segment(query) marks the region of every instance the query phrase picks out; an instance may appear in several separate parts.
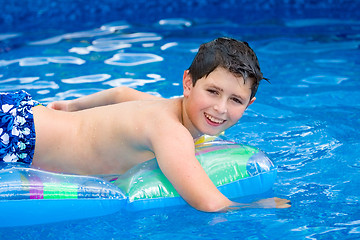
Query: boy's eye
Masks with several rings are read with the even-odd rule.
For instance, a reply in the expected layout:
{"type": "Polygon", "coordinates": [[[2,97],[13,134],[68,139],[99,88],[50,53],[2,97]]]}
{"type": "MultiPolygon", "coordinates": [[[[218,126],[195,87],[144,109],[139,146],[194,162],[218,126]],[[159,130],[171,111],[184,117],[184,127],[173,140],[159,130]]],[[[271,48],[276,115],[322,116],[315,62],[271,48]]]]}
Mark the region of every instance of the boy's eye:
{"type": "Polygon", "coordinates": [[[207,91],[212,94],[218,94],[218,91],[217,90],[209,89],[207,91]]]}
{"type": "Polygon", "coordinates": [[[236,98],[232,98],[231,100],[236,103],[238,104],[242,104],[242,101],[240,99],[236,98]]]}

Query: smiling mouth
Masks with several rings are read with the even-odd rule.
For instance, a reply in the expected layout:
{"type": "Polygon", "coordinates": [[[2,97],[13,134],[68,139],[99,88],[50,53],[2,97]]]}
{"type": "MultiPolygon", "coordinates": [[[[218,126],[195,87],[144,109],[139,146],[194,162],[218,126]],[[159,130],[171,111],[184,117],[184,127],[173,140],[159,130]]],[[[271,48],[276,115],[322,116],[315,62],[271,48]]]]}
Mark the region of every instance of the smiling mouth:
{"type": "Polygon", "coordinates": [[[212,116],[206,113],[204,113],[205,116],[209,123],[211,123],[213,125],[218,125],[223,124],[226,120],[219,119],[212,116]]]}

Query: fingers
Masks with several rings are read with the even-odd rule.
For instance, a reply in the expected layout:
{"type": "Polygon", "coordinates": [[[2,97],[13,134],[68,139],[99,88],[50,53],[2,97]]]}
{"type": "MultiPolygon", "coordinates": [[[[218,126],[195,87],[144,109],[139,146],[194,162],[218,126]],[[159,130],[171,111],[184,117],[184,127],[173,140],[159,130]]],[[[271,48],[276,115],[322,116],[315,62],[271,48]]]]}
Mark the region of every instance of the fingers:
{"type": "Polygon", "coordinates": [[[289,204],[282,204],[280,205],[276,205],[276,208],[280,209],[289,208],[292,206],[289,204]]]}
{"type": "Polygon", "coordinates": [[[291,207],[291,203],[290,200],[285,199],[281,199],[276,197],[274,199],[276,204],[276,208],[287,208],[291,207]]]}
{"type": "Polygon", "coordinates": [[[47,107],[47,108],[54,109],[55,109],[55,102],[52,102],[48,104],[47,107]]]}
{"type": "Polygon", "coordinates": [[[273,198],[276,203],[289,203],[290,201],[290,200],[278,198],[279,197],[275,197],[273,198]]]}
{"type": "Polygon", "coordinates": [[[229,211],[250,208],[265,208],[263,209],[270,208],[277,208],[281,209],[283,208],[287,208],[291,207],[291,204],[289,200],[275,197],[273,198],[262,199],[260,200],[255,202],[249,203],[235,203],[231,206],[230,206],[225,209],[222,210],[226,212],[229,211]]]}
{"type": "Polygon", "coordinates": [[[52,102],[47,105],[47,109],[48,108],[55,110],[68,111],[67,102],[65,101],[55,101],[57,102],[52,102]]]}
{"type": "Polygon", "coordinates": [[[258,201],[254,203],[257,208],[287,208],[291,207],[291,205],[287,203],[290,203],[290,201],[286,199],[283,199],[275,197],[273,198],[263,199],[258,201]]]}

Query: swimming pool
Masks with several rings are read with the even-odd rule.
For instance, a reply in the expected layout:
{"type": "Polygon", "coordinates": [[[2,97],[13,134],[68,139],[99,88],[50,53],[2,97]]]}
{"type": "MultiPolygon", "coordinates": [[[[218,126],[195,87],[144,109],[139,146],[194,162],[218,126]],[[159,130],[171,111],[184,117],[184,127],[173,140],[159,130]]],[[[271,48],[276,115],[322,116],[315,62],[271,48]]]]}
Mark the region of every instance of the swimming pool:
{"type": "Polygon", "coordinates": [[[246,24],[229,17],[215,18],[180,16],[184,18],[160,18],[144,22],[124,20],[121,16],[109,18],[106,22],[96,25],[96,21],[57,28],[44,26],[34,32],[26,30],[8,31],[0,34],[0,89],[4,91],[24,89],[34,95],[36,99],[45,103],[56,100],[77,97],[115,86],[124,85],[166,97],[180,96],[182,92],[181,81],[183,70],[189,66],[199,44],[224,35],[248,41],[258,55],[264,75],[270,79],[271,84],[264,82],[260,86],[256,102],[252,105],[238,124],[227,132],[227,137],[238,142],[254,145],[267,152],[279,169],[273,195],[290,199],[293,205],[291,209],[275,210],[258,209],[214,214],[201,213],[188,207],[152,210],[130,214],[122,213],[98,218],[26,227],[0,229],[0,239],[167,239],[349,239],[360,238],[360,196],[358,188],[360,181],[360,146],[359,142],[360,116],[360,22],[356,15],[348,18],[333,17],[325,19],[326,13],[319,13],[322,18],[313,18],[299,14],[294,17],[257,19],[246,24]]]}

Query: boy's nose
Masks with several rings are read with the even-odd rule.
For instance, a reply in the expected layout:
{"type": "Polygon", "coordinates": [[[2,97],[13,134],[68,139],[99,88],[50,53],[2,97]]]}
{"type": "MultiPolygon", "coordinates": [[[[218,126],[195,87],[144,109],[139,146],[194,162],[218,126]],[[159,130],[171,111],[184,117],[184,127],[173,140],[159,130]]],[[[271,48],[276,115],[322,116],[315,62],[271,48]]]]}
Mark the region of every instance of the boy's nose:
{"type": "Polygon", "coordinates": [[[227,107],[226,102],[222,102],[224,101],[220,102],[214,105],[214,110],[215,110],[219,113],[227,113],[227,107]]]}

